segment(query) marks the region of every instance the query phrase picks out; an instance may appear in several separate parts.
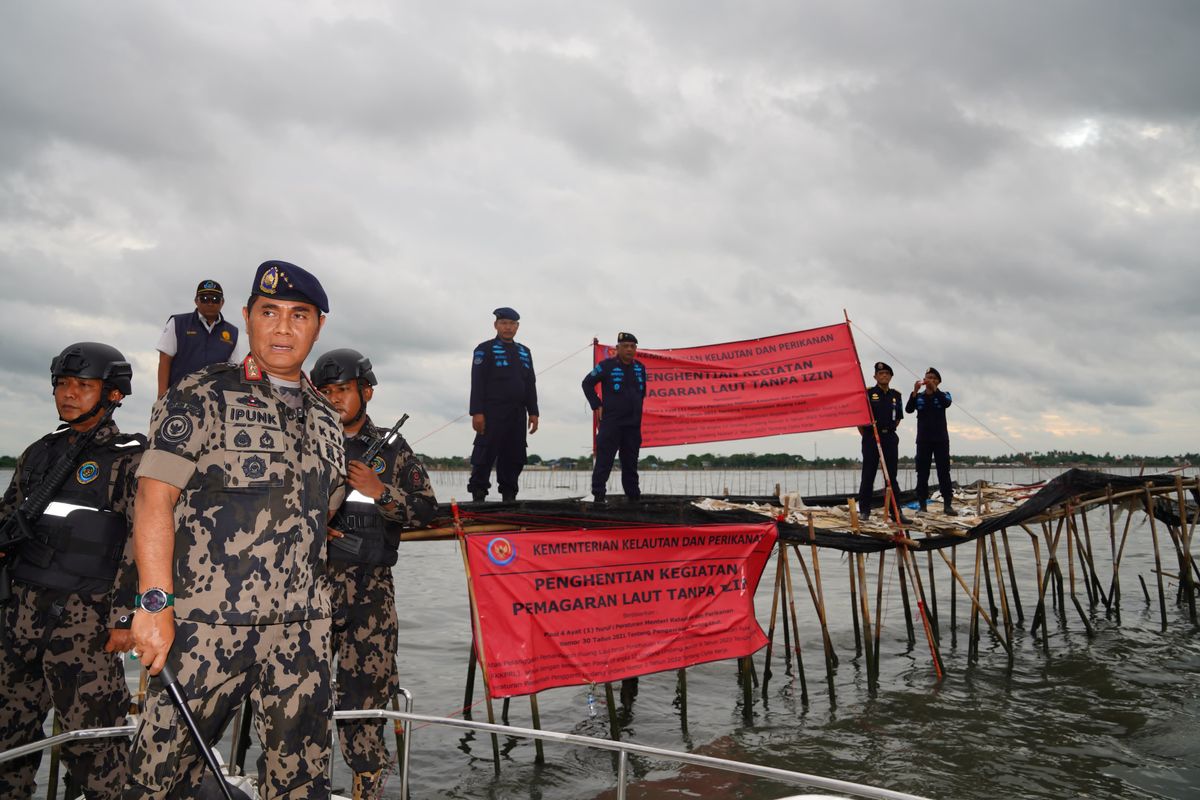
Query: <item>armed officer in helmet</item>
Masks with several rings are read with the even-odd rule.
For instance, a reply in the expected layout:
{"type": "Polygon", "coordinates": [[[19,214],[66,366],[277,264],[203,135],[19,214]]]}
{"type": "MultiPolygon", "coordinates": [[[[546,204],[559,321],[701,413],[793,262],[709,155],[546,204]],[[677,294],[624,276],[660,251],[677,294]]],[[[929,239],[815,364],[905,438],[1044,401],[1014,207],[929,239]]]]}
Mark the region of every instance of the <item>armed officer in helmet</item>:
{"type": "MultiPolygon", "coordinates": [[[[345,470],[342,436],[337,414],[302,373],[302,366],[323,327],[330,304],[318,278],[292,263],[274,260],[259,265],[243,315],[251,352],[241,364],[216,364],[184,377],[155,403],[150,424],[150,443],[140,465],[133,538],[141,598],[132,625],[135,646],[152,676],[168,664],[188,697],[201,733],[211,742],[240,704],[249,697],[261,748],[258,783],[262,797],[328,798],[332,711],[329,584],[325,566],[329,517],[343,501],[345,470]]],[[[155,683],[134,742],[126,798],[181,796],[200,783],[204,766],[168,696],[155,683]]]]}
{"type": "MultiPolygon", "coordinates": [[[[131,702],[119,653],[130,648],[129,620],[136,580],[128,544],[135,471],[146,442],[142,436],[121,434],[110,414],[131,391],[132,368],[120,352],[107,344],[83,342],[68,346],[51,363],[53,397],[62,425],[24,450],[0,506],[4,526],[0,541],[12,595],[0,612],[0,751],[43,738],[43,721],[53,705],[66,731],[123,725],[131,702]],[[40,499],[51,500],[39,516],[40,499]]],[[[127,774],[128,743],[118,737],[63,745],[62,756],[73,784],[81,786],[88,798],[118,798],[127,774]]],[[[0,798],[32,797],[41,753],[0,766],[0,798]]]]}
{"type": "Polygon", "coordinates": [[[520,315],[511,307],[494,309],[496,338],[478,344],[473,353],[469,410],[476,435],[471,458],[472,469],[467,488],[475,502],[483,502],[491,486],[489,476],[494,464],[498,488],[504,501],[514,501],[518,492],[518,479],[526,460],[526,423],[529,435],[537,432],[539,421],[536,380],[531,353],[526,346],[515,341],[520,315]]]}
{"type": "MultiPolygon", "coordinates": [[[[377,428],[366,412],[377,382],[370,360],[354,349],[337,349],[320,356],[311,372],[312,381],[340,415],[344,435],[349,495],[329,525],[333,531],[328,551],[333,605],[333,650],[337,663],[336,709],[384,709],[399,687],[397,673],[398,622],[392,568],[397,562],[401,529],[427,525],[435,515],[437,504],[426,470],[399,434],[366,463],[364,457],[388,432],[377,428]]],[[[353,793],[354,798],[376,798],[382,789],[382,778],[392,761],[387,751],[384,721],[342,721],[338,723],[343,758],[355,773],[353,793]]]]}

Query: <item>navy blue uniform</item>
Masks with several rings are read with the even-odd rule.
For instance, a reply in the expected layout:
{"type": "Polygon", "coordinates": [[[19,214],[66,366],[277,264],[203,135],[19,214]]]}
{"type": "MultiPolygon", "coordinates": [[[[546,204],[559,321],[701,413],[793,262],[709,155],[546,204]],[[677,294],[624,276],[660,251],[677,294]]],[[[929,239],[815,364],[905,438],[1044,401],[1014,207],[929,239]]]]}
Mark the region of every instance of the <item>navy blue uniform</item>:
{"type": "Polygon", "coordinates": [[[168,385],[173,386],[184,376],[211,364],[222,363],[230,360],[238,338],[238,329],[223,318],[214,325],[209,332],[197,310],[187,314],[172,315],[171,320],[175,325],[176,352],[172,358],[169,371],[168,385]]]}
{"type": "MultiPolygon", "coordinates": [[[[897,428],[904,415],[901,393],[893,389],[884,390],[877,384],[866,392],[878,430],[887,474],[891,478],[894,491],[898,465],[898,441],[897,428]]],[[[860,511],[865,517],[870,512],[876,473],[879,466],[879,452],[870,426],[861,426],[863,469],[858,501],[860,511]]]]}
{"type": "Polygon", "coordinates": [[[951,506],[953,490],[949,464],[949,440],[946,419],[946,409],[952,405],[951,393],[938,389],[931,395],[923,392],[911,394],[906,405],[906,412],[917,414],[916,461],[916,490],[918,499],[923,509],[928,498],[928,482],[931,460],[935,460],[939,487],[947,511],[951,506]]]}
{"type": "Polygon", "coordinates": [[[495,465],[497,484],[503,497],[514,498],[518,491],[518,478],[525,464],[527,416],[538,416],[536,381],[530,349],[516,342],[506,342],[498,337],[481,343],[474,349],[471,376],[470,415],[483,414],[485,418],[485,432],[476,435],[471,459],[472,469],[467,491],[486,493],[491,486],[489,476],[495,465]]]}
{"type": "Polygon", "coordinates": [[[593,496],[598,500],[605,497],[607,481],[618,453],[621,461],[622,485],[625,495],[633,500],[640,497],[637,463],[641,442],[641,428],[643,401],[646,393],[646,371],[644,365],[636,359],[627,366],[614,356],[601,362],[582,380],[582,388],[592,409],[603,409],[596,437],[596,458],[592,478],[593,496]],[[597,383],[602,386],[602,400],[596,391],[597,383]]]}

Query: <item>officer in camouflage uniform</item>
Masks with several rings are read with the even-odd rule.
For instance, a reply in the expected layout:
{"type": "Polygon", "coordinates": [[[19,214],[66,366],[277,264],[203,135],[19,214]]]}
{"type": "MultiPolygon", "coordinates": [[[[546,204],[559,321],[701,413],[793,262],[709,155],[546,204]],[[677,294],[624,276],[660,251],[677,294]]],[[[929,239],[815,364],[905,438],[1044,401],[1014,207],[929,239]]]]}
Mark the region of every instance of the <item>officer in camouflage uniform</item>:
{"type": "MultiPolygon", "coordinates": [[[[338,415],[302,375],[301,366],[318,336],[328,310],[326,294],[315,277],[288,262],[268,261],[259,266],[244,315],[251,354],[240,364],[216,364],[185,377],[155,404],[150,425],[151,442],[140,468],[134,539],[142,598],[132,626],[135,648],[154,676],[168,661],[187,695],[203,735],[212,742],[248,695],[262,752],[259,761],[259,793],[262,798],[328,797],[331,716],[330,601],[326,564],[327,519],[344,497],[345,463],[338,415]]],[[[154,691],[135,738],[127,798],[162,797],[199,784],[204,767],[165,691],[154,691]]]]}
{"type": "MultiPolygon", "coordinates": [[[[339,413],[344,431],[349,485],[352,491],[330,524],[335,531],[329,545],[329,571],[333,595],[333,648],[338,660],[336,707],[340,709],[385,708],[398,691],[396,664],[398,625],[392,568],[397,562],[401,528],[427,525],[436,514],[436,500],[427,473],[402,436],[389,443],[367,465],[362,457],[387,432],[377,429],[366,412],[377,381],[370,361],[356,350],[338,348],[320,357],[311,372],[313,382],[339,413]]],[[[378,797],[382,789],[382,778],[391,762],[387,749],[384,722],[341,721],[338,727],[344,759],[355,773],[353,793],[355,800],[378,797]]]]}
{"type": "MultiPolygon", "coordinates": [[[[131,392],[132,368],[117,349],[104,344],[85,342],[68,346],[51,364],[55,403],[63,425],[29,447],[20,457],[11,483],[0,502],[0,517],[8,521],[28,495],[37,489],[79,435],[100,426],[93,440],[73,461],[70,474],[32,530],[35,538],[16,546],[11,570],[13,598],[4,609],[3,633],[0,637],[0,751],[43,739],[43,721],[52,705],[66,730],[123,725],[131,702],[119,653],[132,645],[128,627],[136,580],[132,566],[129,530],[135,471],[145,445],[143,436],[122,434],[105,412],[131,392]]],[[[82,786],[88,798],[118,798],[127,773],[127,743],[119,738],[64,745],[62,753],[72,783],[82,786]]],[[[32,797],[41,754],[0,765],[0,798],[32,797]]]]}

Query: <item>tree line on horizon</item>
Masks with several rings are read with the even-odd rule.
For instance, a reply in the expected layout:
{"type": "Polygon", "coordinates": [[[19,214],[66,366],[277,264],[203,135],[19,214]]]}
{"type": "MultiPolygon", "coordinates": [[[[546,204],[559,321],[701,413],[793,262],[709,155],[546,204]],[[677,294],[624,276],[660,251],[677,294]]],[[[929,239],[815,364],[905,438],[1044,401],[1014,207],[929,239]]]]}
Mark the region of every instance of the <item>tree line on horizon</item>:
{"type": "MultiPolygon", "coordinates": [[[[1189,453],[1173,456],[1116,455],[1107,452],[1102,455],[1066,450],[1053,450],[1045,452],[1025,452],[1002,457],[964,454],[951,456],[954,464],[961,467],[981,466],[1012,467],[1174,467],[1200,464],[1200,453],[1189,453]]],[[[808,458],[802,455],[783,453],[743,453],[724,455],[705,453],[670,459],[664,459],[652,454],[639,459],[639,469],[697,470],[714,469],[846,469],[860,467],[861,459],[848,457],[808,458]]],[[[546,459],[531,453],[526,462],[531,466],[543,466],[558,469],[591,469],[592,457],[546,459]]],[[[417,454],[429,469],[470,469],[469,458],[462,456],[439,457],[417,454]]],[[[0,469],[15,469],[17,457],[0,455],[0,469]]],[[[903,455],[899,460],[901,465],[911,466],[914,458],[903,455]]]]}
{"type": "MultiPolygon", "coordinates": [[[[951,456],[955,466],[1039,467],[1172,467],[1200,464],[1200,453],[1189,453],[1173,456],[1115,455],[1109,452],[1099,455],[1084,452],[1054,450],[1045,452],[1025,452],[1002,457],[964,454],[951,456]]],[[[783,453],[743,453],[724,455],[705,453],[670,459],[647,455],[639,460],[639,469],[697,470],[714,469],[847,469],[861,466],[861,459],[848,457],[808,458],[802,455],[783,453]]],[[[591,469],[592,457],[545,459],[535,453],[527,458],[527,465],[563,469],[591,469]]],[[[429,469],[470,469],[469,458],[462,456],[440,457],[417,454],[429,469]]],[[[910,467],[914,460],[911,456],[902,456],[898,463],[910,467]]]]}

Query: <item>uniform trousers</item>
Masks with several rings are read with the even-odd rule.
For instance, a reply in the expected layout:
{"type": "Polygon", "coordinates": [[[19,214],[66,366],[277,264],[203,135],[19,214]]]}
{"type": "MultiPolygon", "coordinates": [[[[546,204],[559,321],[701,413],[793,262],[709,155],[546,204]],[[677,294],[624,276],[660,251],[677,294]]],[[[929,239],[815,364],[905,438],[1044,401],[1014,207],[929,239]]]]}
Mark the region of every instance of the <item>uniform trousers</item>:
{"type": "MultiPolygon", "coordinates": [[[[12,601],[4,610],[7,638],[0,646],[0,751],[43,739],[43,723],[50,708],[55,707],[64,731],[123,725],[131,703],[119,653],[105,653],[109,608],[107,595],[81,595],[34,587],[14,581],[12,601]]],[[[128,742],[120,737],[62,745],[62,758],[72,779],[82,787],[89,798],[118,798],[127,775],[128,742]]],[[[0,799],[33,798],[35,778],[42,757],[40,753],[0,765],[0,799]]]]}
{"type": "MultiPolygon", "coordinates": [[[[334,615],[332,633],[333,651],[337,659],[336,708],[340,710],[361,709],[385,709],[398,690],[396,660],[398,641],[398,624],[392,568],[384,566],[330,563],[329,570],[332,586],[334,615]]],[[[344,762],[356,773],[372,773],[389,768],[392,762],[386,744],[386,722],[343,720],[337,723],[344,762]]]]}
{"type": "MultiPolygon", "coordinates": [[[[862,475],[858,499],[859,513],[866,514],[871,510],[875,479],[879,466],[879,451],[873,434],[862,437],[862,475]]],[[[880,432],[880,443],[884,456],[884,463],[894,491],[898,491],[896,484],[898,464],[898,435],[894,432],[886,433],[880,432]]]]}
{"type": "Polygon", "coordinates": [[[918,500],[924,503],[930,494],[928,481],[931,463],[931,459],[935,461],[939,488],[944,502],[948,505],[952,502],[953,490],[950,468],[949,441],[919,441],[916,444],[915,462],[916,478],[916,492],[918,500]]]}
{"type": "MultiPolygon", "coordinates": [[[[190,710],[207,742],[215,741],[248,695],[251,701],[256,731],[262,748],[258,764],[260,798],[329,798],[328,770],[331,753],[332,698],[330,660],[330,619],[323,618],[289,623],[230,626],[178,620],[170,661],[189,701],[190,710]]],[[[152,682],[147,707],[135,736],[125,799],[188,797],[201,782],[206,768],[173,704],[157,680],[152,682]]]]}
{"type": "Polygon", "coordinates": [[[496,482],[502,496],[516,495],[518,491],[518,479],[526,461],[526,436],[527,420],[524,411],[511,412],[485,412],[485,433],[476,435],[471,458],[472,469],[468,484],[468,492],[487,492],[491,486],[489,477],[494,465],[496,470],[496,482]]]}
{"type": "Polygon", "coordinates": [[[615,457],[619,454],[621,465],[621,480],[624,493],[629,499],[636,499],[640,497],[638,469],[638,459],[642,438],[640,424],[620,425],[622,424],[606,425],[602,417],[596,437],[596,457],[592,477],[592,489],[594,498],[603,498],[607,492],[607,482],[613,467],[615,457]]]}

